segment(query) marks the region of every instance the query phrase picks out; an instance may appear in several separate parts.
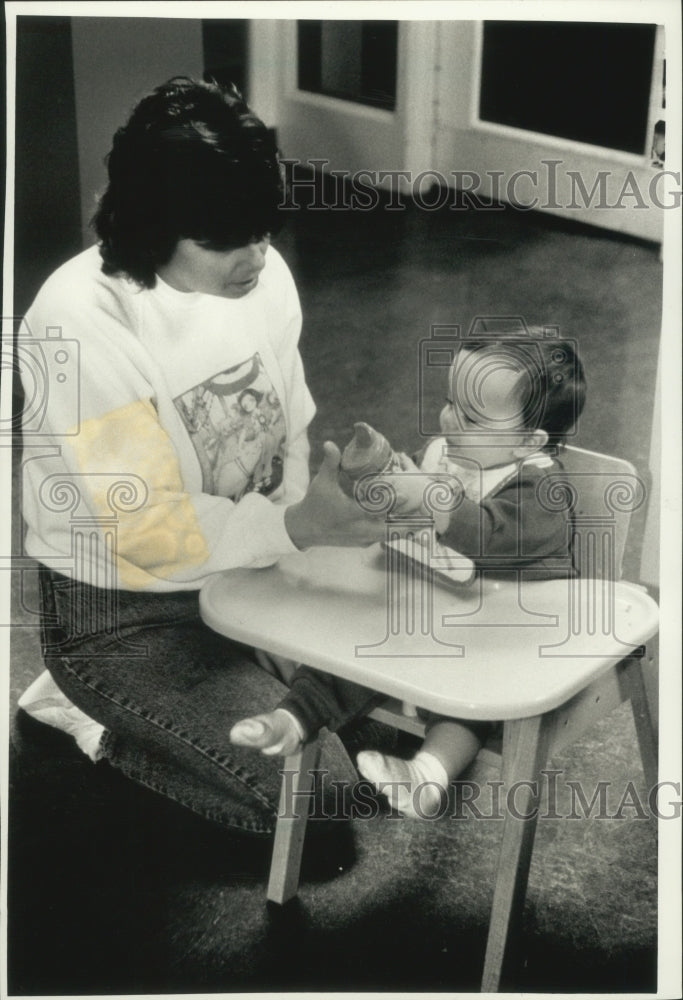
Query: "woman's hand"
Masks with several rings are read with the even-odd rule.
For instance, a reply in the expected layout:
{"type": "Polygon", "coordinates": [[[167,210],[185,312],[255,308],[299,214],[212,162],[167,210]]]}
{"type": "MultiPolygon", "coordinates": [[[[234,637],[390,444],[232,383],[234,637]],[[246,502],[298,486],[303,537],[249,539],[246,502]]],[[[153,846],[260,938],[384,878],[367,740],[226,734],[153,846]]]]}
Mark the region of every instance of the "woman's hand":
{"type": "Polygon", "coordinates": [[[373,515],[369,513],[355,500],[349,497],[341,490],[337,479],[341,456],[339,449],[334,443],[329,441],[324,443],[324,458],[319,470],[301,501],[288,507],[285,512],[285,526],[293,543],[301,549],[313,546],[364,546],[383,540],[385,536],[385,512],[373,515]]]}

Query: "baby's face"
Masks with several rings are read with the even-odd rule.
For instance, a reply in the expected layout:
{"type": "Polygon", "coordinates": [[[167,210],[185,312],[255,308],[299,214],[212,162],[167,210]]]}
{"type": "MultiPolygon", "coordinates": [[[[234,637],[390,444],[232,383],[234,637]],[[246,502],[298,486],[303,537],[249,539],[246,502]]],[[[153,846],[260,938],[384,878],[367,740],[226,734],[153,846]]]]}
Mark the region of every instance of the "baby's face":
{"type": "MultiPolygon", "coordinates": [[[[450,394],[440,416],[440,427],[448,442],[450,457],[468,459],[485,468],[511,463],[519,459],[526,448],[528,432],[522,425],[522,406],[524,398],[524,375],[505,353],[460,350],[450,372],[450,394]]],[[[535,446],[529,446],[528,452],[535,450],[535,446]]]]}

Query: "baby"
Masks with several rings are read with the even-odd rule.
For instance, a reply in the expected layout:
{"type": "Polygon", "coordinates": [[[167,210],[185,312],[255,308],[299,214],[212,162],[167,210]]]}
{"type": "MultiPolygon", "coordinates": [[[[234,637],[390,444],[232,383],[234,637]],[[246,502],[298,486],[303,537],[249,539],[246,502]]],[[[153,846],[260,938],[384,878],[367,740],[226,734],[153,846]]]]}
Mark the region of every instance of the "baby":
{"type": "MultiPolygon", "coordinates": [[[[463,341],[449,372],[449,393],[440,415],[441,436],[431,440],[413,460],[401,455],[402,474],[381,476],[397,490],[401,511],[420,510],[430,477],[446,473],[459,479],[463,490],[452,510],[433,514],[436,537],[441,544],[471,558],[480,571],[524,570],[536,578],[574,574],[566,510],[550,510],[539,501],[537,487],[542,477],[561,468],[553,456],[584,407],[585,383],[582,366],[571,342],[545,337],[541,329],[533,328],[522,334],[492,334],[463,341]]],[[[423,745],[410,761],[368,750],[357,754],[358,769],[404,816],[433,815],[450,783],[473,761],[489,726],[430,715],[423,745]]],[[[324,724],[332,731],[371,708],[379,696],[364,688],[302,665],[293,675],[290,690],[275,711],[239,721],[231,730],[230,741],[271,755],[292,753],[324,724]]]]}

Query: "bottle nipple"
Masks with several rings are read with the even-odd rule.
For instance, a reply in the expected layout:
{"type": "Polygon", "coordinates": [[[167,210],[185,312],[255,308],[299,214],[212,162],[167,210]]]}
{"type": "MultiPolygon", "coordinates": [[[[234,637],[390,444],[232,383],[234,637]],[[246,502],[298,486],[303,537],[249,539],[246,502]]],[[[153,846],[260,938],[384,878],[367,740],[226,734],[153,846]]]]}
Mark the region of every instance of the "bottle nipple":
{"type": "Polygon", "coordinates": [[[365,422],[356,422],[354,426],[354,436],[345,448],[342,454],[339,475],[340,487],[350,496],[354,496],[356,481],[366,475],[377,474],[399,466],[395,454],[386,438],[365,422]]]}

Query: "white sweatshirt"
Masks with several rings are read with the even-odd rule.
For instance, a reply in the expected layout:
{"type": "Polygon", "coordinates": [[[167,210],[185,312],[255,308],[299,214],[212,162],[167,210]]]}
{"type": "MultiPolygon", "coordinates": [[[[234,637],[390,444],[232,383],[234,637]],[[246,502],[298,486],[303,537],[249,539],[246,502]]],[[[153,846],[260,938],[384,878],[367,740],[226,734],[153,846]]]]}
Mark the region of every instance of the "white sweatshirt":
{"type": "Polygon", "coordinates": [[[233,567],[266,565],[295,549],[284,527],[284,506],[301,498],[308,484],[308,425],[316,409],[306,385],[298,345],[302,315],[293,279],[279,253],[270,246],[257,287],[239,300],[176,291],[159,279],[154,289],[141,289],[125,278],[104,276],[98,250],[95,246],[64,264],[46,281],[27,315],[17,342],[24,358],[35,357],[37,365],[21,365],[27,401],[25,407],[23,512],[27,524],[26,553],[59,572],[101,586],[157,591],[198,589],[209,574],[233,567]]]}

